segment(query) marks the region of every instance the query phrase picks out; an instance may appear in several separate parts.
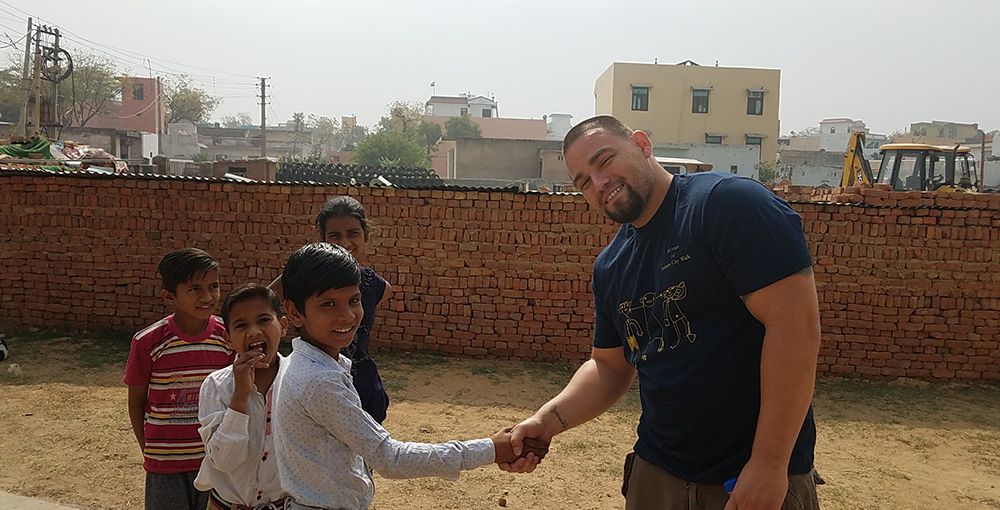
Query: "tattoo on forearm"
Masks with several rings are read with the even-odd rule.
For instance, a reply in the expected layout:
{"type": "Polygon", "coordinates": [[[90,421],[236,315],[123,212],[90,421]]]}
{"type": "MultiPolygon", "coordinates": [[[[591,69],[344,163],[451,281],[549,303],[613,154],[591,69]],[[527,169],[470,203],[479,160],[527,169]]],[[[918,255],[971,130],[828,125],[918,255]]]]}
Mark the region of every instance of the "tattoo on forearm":
{"type": "Polygon", "coordinates": [[[562,430],[565,430],[569,428],[569,424],[566,420],[562,418],[557,409],[557,405],[553,405],[550,410],[550,413],[554,414],[561,426],[562,430]]]}

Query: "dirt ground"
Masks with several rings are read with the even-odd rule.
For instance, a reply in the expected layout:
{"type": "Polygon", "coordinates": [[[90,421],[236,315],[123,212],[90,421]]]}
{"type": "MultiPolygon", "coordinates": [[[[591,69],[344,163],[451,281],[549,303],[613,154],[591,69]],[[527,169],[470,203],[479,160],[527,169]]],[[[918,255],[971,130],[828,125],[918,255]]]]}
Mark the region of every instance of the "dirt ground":
{"type": "MultiPolygon", "coordinates": [[[[828,483],[818,489],[822,507],[828,509],[1000,509],[1000,387],[989,385],[930,385],[915,381],[885,383],[824,379],[818,385],[815,406],[818,425],[817,467],[828,483]]],[[[0,416],[3,432],[0,436],[0,489],[84,508],[128,509],[141,507],[143,486],[140,452],[131,434],[126,411],[126,391],[120,380],[129,339],[115,334],[93,334],[80,338],[35,331],[8,338],[13,358],[0,364],[0,416]],[[22,375],[7,372],[9,364],[18,363],[22,375]]],[[[619,492],[622,460],[633,442],[639,408],[634,390],[613,411],[556,439],[546,460],[533,475],[513,475],[488,467],[465,473],[458,482],[430,479],[400,481],[377,479],[376,509],[494,509],[504,500],[507,508],[576,509],[613,509],[625,506],[619,492]]],[[[459,360],[417,355],[378,355],[392,402],[386,426],[399,440],[430,441],[483,437],[526,416],[561,388],[573,370],[563,365],[459,360]]]]}

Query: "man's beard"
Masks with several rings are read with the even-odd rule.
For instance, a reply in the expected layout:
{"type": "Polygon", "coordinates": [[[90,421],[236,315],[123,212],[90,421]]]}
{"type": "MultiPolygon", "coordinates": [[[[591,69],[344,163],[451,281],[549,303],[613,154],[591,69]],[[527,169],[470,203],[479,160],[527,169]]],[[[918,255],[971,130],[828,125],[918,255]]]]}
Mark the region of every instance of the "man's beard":
{"type": "Polygon", "coordinates": [[[625,198],[622,204],[616,209],[612,209],[610,205],[605,207],[605,212],[608,217],[614,221],[620,223],[631,223],[636,220],[643,211],[647,197],[641,197],[630,185],[625,185],[620,193],[626,193],[625,198]]]}

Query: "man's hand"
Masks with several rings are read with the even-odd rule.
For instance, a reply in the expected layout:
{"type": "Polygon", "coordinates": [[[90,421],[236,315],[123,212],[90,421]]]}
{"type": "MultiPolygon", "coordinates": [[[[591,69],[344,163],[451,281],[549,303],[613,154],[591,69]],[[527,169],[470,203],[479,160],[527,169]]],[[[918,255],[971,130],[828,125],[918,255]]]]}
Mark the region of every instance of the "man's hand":
{"type": "Polygon", "coordinates": [[[782,506],[788,492],[788,478],[786,466],[765,464],[752,459],[745,466],[738,478],[737,483],[724,510],[779,510],[782,506]]]}
{"type": "Polygon", "coordinates": [[[526,442],[535,441],[547,445],[555,434],[546,430],[546,425],[542,419],[536,416],[532,416],[510,429],[510,444],[516,460],[507,462],[498,462],[499,468],[504,471],[516,473],[531,473],[542,460],[531,448],[526,448],[526,442]]]}
{"type": "Polygon", "coordinates": [[[491,438],[495,447],[495,462],[499,465],[509,465],[516,462],[520,459],[527,459],[534,460],[533,464],[537,465],[544,457],[548,451],[548,442],[531,438],[523,438],[523,447],[520,451],[516,452],[511,443],[512,431],[513,427],[506,427],[494,434],[491,438]]]}

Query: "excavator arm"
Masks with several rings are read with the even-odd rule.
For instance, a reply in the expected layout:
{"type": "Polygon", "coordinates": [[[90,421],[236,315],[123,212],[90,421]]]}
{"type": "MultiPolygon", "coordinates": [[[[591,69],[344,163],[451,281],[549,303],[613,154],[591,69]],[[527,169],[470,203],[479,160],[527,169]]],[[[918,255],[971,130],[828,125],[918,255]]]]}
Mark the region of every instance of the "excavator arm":
{"type": "Polygon", "coordinates": [[[852,132],[850,138],[845,156],[841,183],[840,187],[847,187],[856,186],[860,184],[871,185],[874,183],[874,177],[869,163],[864,154],[864,142],[865,140],[863,132],[852,132]]]}

